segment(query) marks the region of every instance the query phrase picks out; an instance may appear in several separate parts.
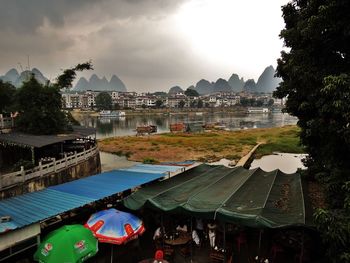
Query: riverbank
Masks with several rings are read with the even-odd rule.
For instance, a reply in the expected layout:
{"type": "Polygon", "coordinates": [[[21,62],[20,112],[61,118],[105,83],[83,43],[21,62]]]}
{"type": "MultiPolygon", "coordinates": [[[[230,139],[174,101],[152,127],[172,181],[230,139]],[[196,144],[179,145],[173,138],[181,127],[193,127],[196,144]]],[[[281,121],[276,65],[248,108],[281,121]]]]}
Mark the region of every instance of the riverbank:
{"type": "Polygon", "coordinates": [[[160,162],[192,160],[207,162],[213,162],[225,158],[231,160],[237,161],[244,156],[258,143],[262,144],[255,153],[258,157],[276,152],[304,153],[303,149],[299,144],[299,127],[290,125],[276,128],[256,129],[233,131],[221,131],[197,133],[187,134],[189,133],[167,133],[141,137],[131,136],[116,137],[104,139],[98,142],[101,151],[127,156],[128,160],[142,162],[160,162]]]}
{"type": "MultiPolygon", "coordinates": [[[[121,111],[125,112],[126,116],[150,115],[172,115],[191,114],[191,113],[195,114],[218,113],[222,112],[223,113],[243,113],[241,114],[247,113],[247,108],[240,106],[233,107],[227,107],[223,108],[219,107],[212,108],[168,108],[160,109],[144,108],[146,109],[141,108],[137,109],[121,110],[121,111]]],[[[72,115],[76,120],[84,116],[99,117],[99,111],[89,110],[85,110],[75,109],[70,111],[72,115]]]]}

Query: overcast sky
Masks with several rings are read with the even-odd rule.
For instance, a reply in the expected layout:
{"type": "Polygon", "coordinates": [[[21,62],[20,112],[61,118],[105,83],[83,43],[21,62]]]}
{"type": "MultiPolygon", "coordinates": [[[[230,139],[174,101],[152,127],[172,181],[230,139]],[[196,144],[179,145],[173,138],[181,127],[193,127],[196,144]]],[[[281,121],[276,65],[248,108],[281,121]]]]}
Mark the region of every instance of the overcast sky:
{"type": "Polygon", "coordinates": [[[19,69],[19,62],[25,68],[27,64],[27,54],[30,58],[30,67],[37,67],[49,78],[53,79],[59,74],[60,70],[91,59],[96,70],[78,75],[89,77],[94,73],[109,79],[114,73],[125,83],[129,91],[145,91],[168,90],[171,86],[178,85],[185,89],[203,78],[213,82],[221,77],[227,79],[235,72],[246,79],[251,78],[257,79],[266,66],[275,66],[284,42],[278,36],[284,25],[280,8],[289,0],[102,0],[0,0],[0,75],[5,74],[7,70],[13,67],[19,69]]]}

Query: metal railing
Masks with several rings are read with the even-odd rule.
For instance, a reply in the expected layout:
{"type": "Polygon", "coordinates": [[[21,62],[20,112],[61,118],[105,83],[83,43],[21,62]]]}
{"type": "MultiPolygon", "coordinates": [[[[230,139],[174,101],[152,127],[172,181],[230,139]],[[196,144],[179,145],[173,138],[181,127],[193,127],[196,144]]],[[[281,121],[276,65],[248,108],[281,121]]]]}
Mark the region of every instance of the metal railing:
{"type": "Polygon", "coordinates": [[[82,152],[77,153],[76,150],[73,155],[68,156],[66,152],[63,158],[57,160],[53,157],[50,162],[43,165],[42,162],[39,162],[39,165],[33,168],[25,171],[23,166],[21,166],[21,170],[16,172],[0,175],[0,190],[1,190],[13,185],[24,182],[31,179],[44,176],[51,173],[58,172],[78,163],[82,162],[95,155],[99,152],[97,146],[89,149],[82,152]]]}

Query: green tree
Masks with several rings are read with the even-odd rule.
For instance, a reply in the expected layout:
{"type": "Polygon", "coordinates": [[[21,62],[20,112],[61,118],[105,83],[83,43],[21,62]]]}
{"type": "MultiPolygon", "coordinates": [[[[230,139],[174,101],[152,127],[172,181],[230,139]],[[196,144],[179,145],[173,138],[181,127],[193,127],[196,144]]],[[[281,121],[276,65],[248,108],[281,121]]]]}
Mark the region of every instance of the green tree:
{"type": "Polygon", "coordinates": [[[199,94],[196,90],[188,88],[184,93],[186,96],[193,97],[199,97],[199,94]]]}
{"type": "Polygon", "coordinates": [[[12,111],[15,97],[16,88],[11,84],[7,82],[2,82],[4,81],[0,80],[0,114],[3,113],[12,111]]]}
{"type": "Polygon", "coordinates": [[[255,104],[257,107],[262,107],[264,104],[263,100],[257,100],[256,99],[255,104]]]}
{"type": "Polygon", "coordinates": [[[185,104],[185,101],[183,100],[181,100],[178,105],[179,108],[184,108],[185,104]]]}
{"type": "Polygon", "coordinates": [[[16,127],[21,131],[33,134],[51,134],[64,131],[67,128],[68,122],[64,113],[61,109],[62,104],[61,101],[61,96],[57,87],[58,86],[44,85],[41,84],[32,76],[28,81],[24,82],[22,86],[18,91],[16,95],[17,109],[20,113],[16,120],[16,127]]]}
{"type": "Polygon", "coordinates": [[[281,51],[281,57],[278,61],[277,74],[283,81],[273,95],[280,98],[287,97],[286,110],[291,114],[299,118],[298,124],[301,128],[300,140],[306,147],[309,157],[306,162],[309,176],[316,178],[323,185],[327,195],[328,207],[318,211],[315,218],[318,227],[321,231],[328,250],[329,260],[333,262],[350,262],[350,164],[349,160],[350,152],[350,33],[350,1],[340,0],[294,0],[282,8],[286,28],[280,33],[289,51],[281,51]]]}
{"type": "Polygon", "coordinates": [[[203,101],[200,99],[199,98],[197,105],[198,108],[203,108],[203,101]]]}
{"type": "Polygon", "coordinates": [[[156,100],[155,105],[156,108],[161,108],[163,105],[163,101],[161,100],[156,100]]]}
{"type": "Polygon", "coordinates": [[[247,98],[243,97],[240,99],[240,104],[243,106],[249,106],[248,103],[249,105],[249,100],[247,98]]]}
{"type": "Polygon", "coordinates": [[[108,92],[100,92],[96,97],[95,101],[96,103],[96,107],[100,110],[110,110],[112,107],[112,99],[108,92]]]}
{"type": "Polygon", "coordinates": [[[273,99],[269,99],[268,104],[268,106],[270,106],[274,105],[274,100],[273,99]]]}
{"type": "Polygon", "coordinates": [[[72,83],[76,77],[76,72],[79,71],[89,70],[93,70],[92,62],[90,61],[83,63],[76,65],[76,66],[69,69],[65,69],[62,74],[58,76],[55,85],[57,85],[59,89],[66,88],[70,88],[72,87],[72,83]]]}
{"type": "Polygon", "coordinates": [[[114,109],[116,110],[120,110],[121,108],[121,106],[117,103],[114,104],[114,109]]]}
{"type": "Polygon", "coordinates": [[[40,84],[32,75],[28,81],[24,82],[22,86],[16,93],[15,100],[16,110],[20,113],[16,120],[16,125],[18,130],[28,133],[37,134],[53,134],[63,132],[71,128],[71,123],[69,119],[62,110],[62,105],[60,89],[66,87],[72,87],[72,82],[76,76],[76,71],[81,71],[87,69],[92,69],[91,61],[81,64],[69,69],[64,70],[62,74],[58,77],[54,83],[48,83],[44,85],[40,84]]]}

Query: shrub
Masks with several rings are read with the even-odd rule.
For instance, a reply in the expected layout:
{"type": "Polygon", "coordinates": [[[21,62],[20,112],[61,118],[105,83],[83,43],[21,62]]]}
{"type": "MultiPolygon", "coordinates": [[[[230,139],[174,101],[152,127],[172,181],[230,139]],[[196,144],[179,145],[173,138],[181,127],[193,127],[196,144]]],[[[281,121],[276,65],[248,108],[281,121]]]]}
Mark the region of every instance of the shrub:
{"type": "Polygon", "coordinates": [[[143,163],[146,164],[154,164],[158,163],[158,160],[155,159],[151,157],[146,157],[143,159],[143,163]]]}

